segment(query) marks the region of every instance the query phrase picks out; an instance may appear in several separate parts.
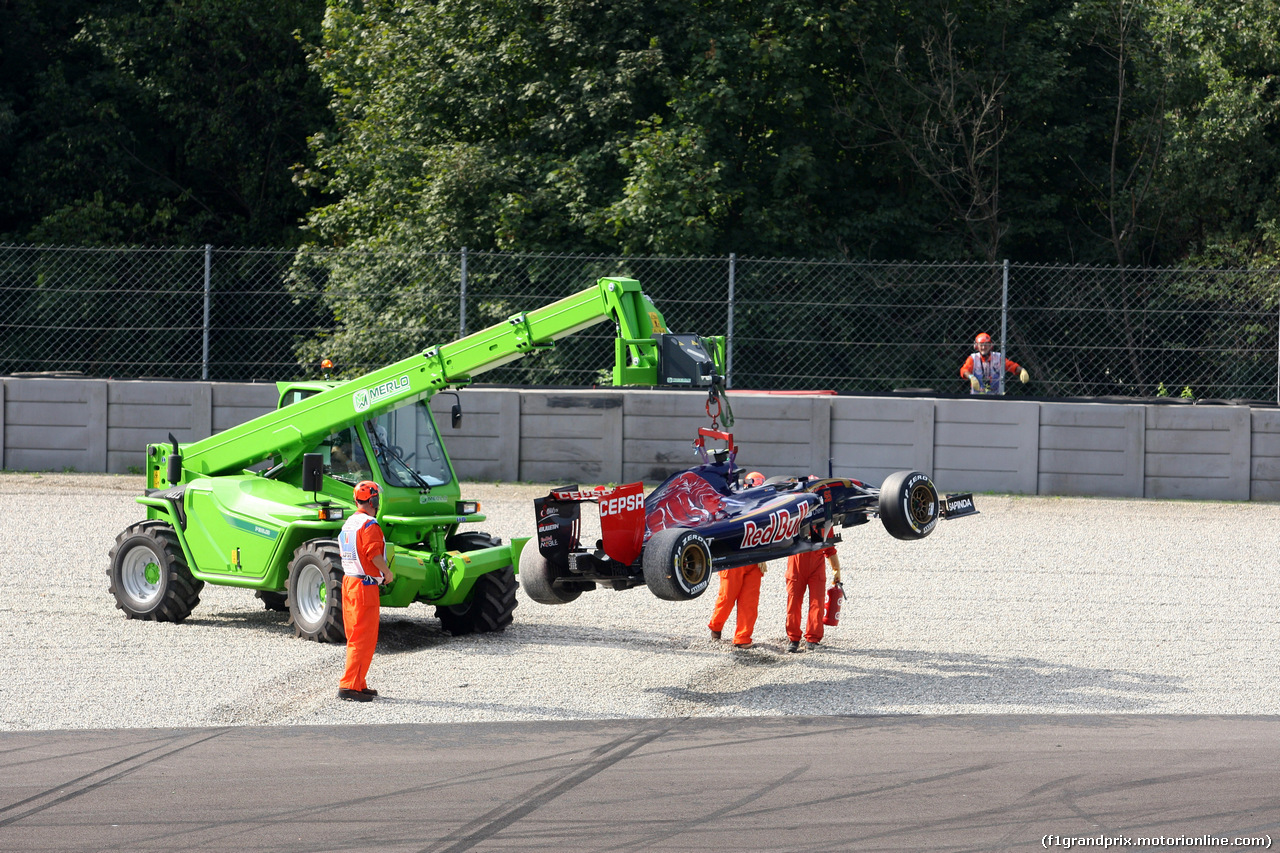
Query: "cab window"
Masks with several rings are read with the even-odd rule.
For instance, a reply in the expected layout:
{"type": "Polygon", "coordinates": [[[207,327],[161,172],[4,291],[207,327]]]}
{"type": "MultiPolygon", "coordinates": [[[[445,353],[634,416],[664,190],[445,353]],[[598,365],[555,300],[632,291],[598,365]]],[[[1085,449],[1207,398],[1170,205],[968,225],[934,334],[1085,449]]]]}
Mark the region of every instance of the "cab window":
{"type": "Polygon", "coordinates": [[[357,432],[352,426],[330,434],[312,451],[321,454],[324,462],[324,473],[337,479],[354,484],[362,480],[371,479],[372,471],[366,454],[357,432]]]}

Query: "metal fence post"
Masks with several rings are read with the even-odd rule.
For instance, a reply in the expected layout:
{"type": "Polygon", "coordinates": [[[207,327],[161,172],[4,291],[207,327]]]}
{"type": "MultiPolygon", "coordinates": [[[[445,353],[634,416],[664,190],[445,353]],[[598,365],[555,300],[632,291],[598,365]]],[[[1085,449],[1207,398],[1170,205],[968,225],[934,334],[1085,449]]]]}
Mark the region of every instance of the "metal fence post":
{"type": "Polygon", "coordinates": [[[204,260],[204,287],[203,320],[202,365],[202,380],[207,381],[209,377],[210,316],[211,288],[211,256],[212,248],[211,244],[206,244],[204,260]]]}
{"type": "MultiPolygon", "coordinates": [[[[1010,267],[1009,260],[1005,259],[1003,263],[1002,310],[1001,332],[1000,336],[1001,350],[1007,360],[1008,344],[1007,335],[1008,301],[1009,271],[1010,267]]],[[[1007,373],[1002,366],[1001,370],[1003,374],[1000,378],[1001,395],[1006,394],[1007,382],[1007,373]]]]}
{"type": "Polygon", "coordinates": [[[728,295],[726,341],[725,385],[726,389],[731,387],[734,322],[735,294],[736,253],[730,253],[729,260],[728,295]]]}
{"type": "Polygon", "coordinates": [[[462,247],[460,255],[461,259],[460,266],[460,338],[466,336],[466,305],[467,283],[467,251],[466,247],[462,247]]]}

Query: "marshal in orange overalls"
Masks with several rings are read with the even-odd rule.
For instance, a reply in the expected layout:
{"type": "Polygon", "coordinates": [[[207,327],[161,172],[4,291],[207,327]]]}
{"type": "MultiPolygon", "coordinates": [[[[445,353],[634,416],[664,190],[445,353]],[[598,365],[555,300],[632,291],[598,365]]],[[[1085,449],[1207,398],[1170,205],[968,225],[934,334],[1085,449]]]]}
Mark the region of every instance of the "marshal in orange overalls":
{"type": "Polygon", "coordinates": [[[348,560],[349,548],[342,548],[344,573],[342,595],[343,617],[347,643],[346,667],[340,682],[340,688],[362,692],[368,691],[366,678],[377,643],[380,617],[380,586],[364,579],[381,579],[382,574],[373,562],[374,555],[382,555],[385,550],[385,539],[378,522],[364,512],[358,512],[347,521],[339,538],[340,547],[349,542],[354,546],[355,560],[348,560]]]}
{"type": "Polygon", "coordinates": [[[761,582],[765,566],[761,563],[724,570],[718,574],[721,582],[709,625],[712,632],[719,633],[727,621],[729,615],[736,605],[737,613],[734,645],[744,645],[752,643],[752,634],[757,617],[761,582]]]}
{"type": "Polygon", "coordinates": [[[830,546],[817,550],[793,555],[788,558],[785,580],[787,599],[786,635],[794,643],[801,639],[801,625],[805,594],[809,597],[808,613],[803,636],[808,643],[815,647],[822,640],[824,633],[823,619],[825,607],[826,587],[826,564],[830,559],[838,574],[838,565],[835,548],[830,546]]]}

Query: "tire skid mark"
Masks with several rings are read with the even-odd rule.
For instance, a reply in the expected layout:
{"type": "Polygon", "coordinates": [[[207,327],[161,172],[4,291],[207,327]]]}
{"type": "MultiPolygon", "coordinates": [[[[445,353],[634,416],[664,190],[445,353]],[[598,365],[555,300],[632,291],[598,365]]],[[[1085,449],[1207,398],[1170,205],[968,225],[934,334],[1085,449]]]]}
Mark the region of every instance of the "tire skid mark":
{"type": "Polygon", "coordinates": [[[585,767],[570,768],[556,779],[542,781],[505,804],[495,808],[445,838],[436,846],[425,848],[421,853],[462,853],[491,838],[529,814],[620,762],[650,743],[664,736],[684,720],[657,721],[600,746],[589,753],[591,760],[585,767]]]}
{"type": "MultiPolygon", "coordinates": [[[[969,766],[929,776],[908,779],[898,782],[854,790],[822,797],[798,801],[787,808],[839,805],[848,805],[850,801],[869,796],[874,796],[906,789],[969,776],[995,769],[1000,765],[988,763],[969,766]]],[[[780,809],[770,808],[744,813],[744,815],[766,815],[780,809]]]]}
{"type": "Polygon", "coordinates": [[[1161,785],[1192,780],[1207,780],[1229,771],[1233,768],[1224,766],[1215,770],[1205,771],[1187,771],[1160,775],[1096,785],[1081,789],[1075,793],[1077,797],[1088,797],[1095,796],[1144,787],[1161,785]]]}
{"type": "MultiPolygon", "coordinates": [[[[945,772],[857,790],[825,797],[797,801],[784,808],[773,807],[741,812],[736,816],[743,817],[769,816],[777,812],[786,813],[795,809],[832,805],[847,806],[858,799],[951,780],[1001,768],[1002,764],[988,763],[968,766],[945,772]]],[[[832,849],[841,851],[854,848],[847,846],[878,839],[885,840],[930,828],[943,828],[956,826],[956,817],[949,816],[926,820],[886,830],[872,831],[860,836],[847,838],[840,841],[843,846],[832,849]]],[[[982,824],[973,822],[979,818],[1002,815],[1018,811],[1025,806],[993,807],[965,815],[965,820],[976,826],[982,824]]]]}
{"type": "Polygon", "coordinates": [[[1038,825],[1041,821],[1031,818],[1021,819],[1017,817],[1018,811],[1040,807],[1047,802],[1057,801],[1091,825],[1101,825],[1091,816],[1085,816],[1075,805],[1073,799],[1072,784],[1086,778],[1085,774],[1074,774],[1055,778],[1025,792],[1006,808],[1007,817],[1004,822],[1009,826],[1001,840],[1001,845],[995,849],[1011,851],[1025,849],[1027,841],[1026,832],[1028,825],[1034,822],[1038,825]]]}
{"type": "MultiPolygon", "coordinates": [[[[746,745],[753,745],[758,743],[775,744],[789,740],[820,738],[828,734],[840,734],[855,730],[875,729],[879,727],[876,721],[858,717],[841,717],[837,723],[827,724],[805,730],[786,733],[775,733],[771,731],[755,736],[736,738],[726,734],[723,740],[711,743],[697,743],[686,745],[675,745],[656,750],[651,754],[655,756],[678,754],[693,751],[715,750],[727,747],[738,749],[746,745]]],[[[753,718],[743,717],[739,721],[747,721],[753,718]]]]}
{"type": "Polygon", "coordinates": [[[1047,793],[1052,790],[1060,789],[1065,792],[1069,790],[1068,786],[1073,783],[1085,778],[1085,774],[1075,774],[1057,778],[1043,784],[1025,793],[1020,799],[1024,801],[1033,800],[1042,794],[1047,793]]]}
{"type": "MultiPolygon", "coordinates": [[[[1078,798],[1093,796],[1099,792],[1111,792],[1127,790],[1132,786],[1142,786],[1202,777],[1194,773],[1179,773],[1122,783],[1109,784],[1096,790],[1078,791],[1053,783],[1037,786],[1035,796],[1025,795],[1014,802],[968,812],[958,824],[955,816],[932,818],[847,839],[848,844],[864,844],[876,840],[884,841],[901,836],[909,836],[922,830],[955,828],[959,826],[992,826],[988,819],[999,818],[1015,825],[1010,832],[1021,826],[1033,824],[1040,819],[1033,809],[1048,800],[1055,800],[1077,817],[1099,827],[1099,831],[1106,833],[1117,832],[1092,811],[1084,808],[1077,802],[1078,798]]],[[[921,784],[931,783],[964,774],[997,769],[1005,765],[987,764],[868,790],[853,792],[848,796],[836,797],[807,801],[802,805],[824,803],[921,784]]],[[[1025,846],[1025,839],[1019,847],[1025,846]]]]}
{"type": "MultiPolygon", "coordinates": [[[[41,748],[34,745],[27,745],[8,750],[0,750],[0,757],[13,752],[35,752],[32,757],[19,760],[11,760],[0,763],[0,773],[11,773],[15,768],[28,764],[41,763],[73,757],[82,759],[100,753],[119,752],[119,746],[113,743],[88,749],[79,749],[64,753],[54,754],[40,751],[41,748]]],[[[153,737],[140,739],[139,743],[154,743],[158,739],[153,737]]],[[[161,738],[166,743],[172,742],[172,737],[161,738]]],[[[0,807],[1,813],[8,807],[0,807]]]]}
{"type": "Polygon", "coordinates": [[[191,748],[226,733],[230,729],[222,729],[194,736],[188,734],[173,738],[164,743],[111,763],[50,789],[22,800],[0,808],[0,815],[28,805],[33,806],[25,811],[0,818],[0,827],[4,827],[57,805],[88,793],[164,758],[191,748]],[[50,797],[45,803],[37,802],[50,797]]]}
{"type": "Polygon", "coordinates": [[[796,768],[774,781],[761,784],[758,788],[719,808],[691,820],[670,824],[662,830],[650,833],[630,842],[602,849],[612,851],[647,850],[657,843],[683,834],[692,828],[708,825],[724,817],[736,814],[738,810],[784,788],[808,771],[812,765],[807,764],[796,768]]]}
{"type": "MultiPolygon", "coordinates": [[[[379,805],[387,798],[416,797],[426,794],[439,795],[459,786],[469,786],[488,781],[534,775],[541,779],[548,771],[547,764],[559,765],[582,755],[582,748],[572,748],[549,754],[421,783],[366,795],[344,798],[342,807],[348,809],[379,805]]],[[[292,807],[269,814],[254,815],[232,820],[204,821],[196,823],[185,822],[181,834],[168,829],[158,838],[169,839],[177,850],[181,845],[178,840],[186,836],[222,829],[219,839],[226,840],[267,827],[288,826],[304,820],[313,821],[318,819],[333,820],[335,807],[331,802],[318,805],[292,807]]],[[[356,847],[363,850],[365,842],[359,842],[356,847]]],[[[590,755],[598,755],[601,748],[596,748],[590,755]]]]}

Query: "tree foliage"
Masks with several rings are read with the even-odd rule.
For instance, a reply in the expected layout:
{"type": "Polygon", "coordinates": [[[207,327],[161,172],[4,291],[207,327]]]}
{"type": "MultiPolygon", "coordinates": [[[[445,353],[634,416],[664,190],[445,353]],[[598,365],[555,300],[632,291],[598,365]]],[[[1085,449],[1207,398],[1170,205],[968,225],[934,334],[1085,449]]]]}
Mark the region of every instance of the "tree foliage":
{"type": "Polygon", "coordinates": [[[315,201],[293,184],[291,170],[307,156],[307,138],[328,126],[324,95],[307,64],[303,43],[318,39],[322,0],[282,0],[268,4],[237,0],[5,0],[0,7],[0,235],[9,240],[74,244],[139,243],[289,245],[297,242],[299,220],[315,201]]]}
{"type": "Polygon", "coordinates": [[[420,251],[472,249],[641,254],[742,254],[825,258],[1070,261],[1119,264],[1268,263],[1276,259],[1280,212],[1278,0],[761,0],[751,3],[656,0],[436,0],[408,5],[379,0],[0,0],[0,239],[43,242],[293,245],[304,237],[320,244],[420,251]]]}

